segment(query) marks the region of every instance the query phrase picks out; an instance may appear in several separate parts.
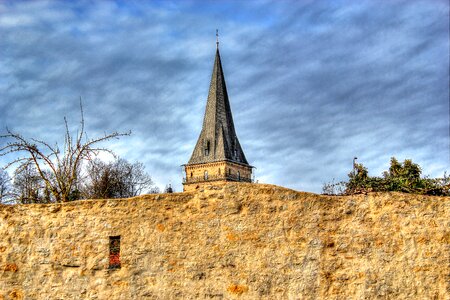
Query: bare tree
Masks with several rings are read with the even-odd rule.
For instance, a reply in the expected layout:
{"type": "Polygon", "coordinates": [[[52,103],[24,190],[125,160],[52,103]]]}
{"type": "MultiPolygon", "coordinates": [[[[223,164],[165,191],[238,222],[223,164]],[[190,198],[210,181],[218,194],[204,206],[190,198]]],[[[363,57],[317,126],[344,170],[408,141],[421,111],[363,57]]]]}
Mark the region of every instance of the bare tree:
{"type": "Polygon", "coordinates": [[[157,186],[155,186],[151,188],[150,189],[148,192],[148,194],[160,194],[161,192],[159,187],[157,186]]]}
{"type": "Polygon", "coordinates": [[[114,154],[108,149],[97,146],[99,143],[130,134],[114,132],[98,138],[88,139],[85,132],[83,110],[80,101],[81,120],[80,125],[75,138],[71,135],[66,118],[64,118],[65,126],[65,140],[62,152],[57,143],[53,146],[44,141],[32,138],[28,139],[7,129],[7,134],[0,136],[2,138],[10,140],[6,145],[0,148],[0,156],[4,156],[10,153],[23,155],[11,161],[5,168],[13,166],[17,166],[17,174],[31,165],[35,167],[47,190],[49,191],[56,202],[63,202],[75,200],[79,183],[79,173],[83,162],[89,160],[100,152],[105,151],[114,154]]]}
{"type": "Polygon", "coordinates": [[[151,178],[145,171],[144,165],[141,162],[132,163],[120,158],[112,162],[106,163],[97,159],[90,161],[87,172],[87,182],[83,189],[83,196],[87,198],[124,198],[137,196],[146,190],[148,191],[153,185],[151,178]]]}
{"type": "Polygon", "coordinates": [[[0,169],[0,203],[8,203],[12,201],[11,192],[11,179],[7,172],[3,171],[5,170],[0,169]]]}
{"type": "Polygon", "coordinates": [[[39,174],[34,165],[31,164],[21,169],[20,172],[14,175],[14,179],[12,191],[12,197],[15,202],[20,204],[41,203],[48,203],[53,201],[52,196],[50,192],[46,187],[44,181],[39,174]]]}

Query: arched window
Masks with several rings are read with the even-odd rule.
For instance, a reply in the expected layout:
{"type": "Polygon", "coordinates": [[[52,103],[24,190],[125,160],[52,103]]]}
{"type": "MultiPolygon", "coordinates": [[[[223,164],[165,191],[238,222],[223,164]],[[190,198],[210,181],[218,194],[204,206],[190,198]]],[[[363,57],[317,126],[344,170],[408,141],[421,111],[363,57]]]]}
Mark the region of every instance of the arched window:
{"type": "Polygon", "coordinates": [[[190,175],[191,179],[193,176],[193,172],[191,172],[190,175]]]}
{"type": "Polygon", "coordinates": [[[218,174],[221,175],[221,169],[219,167],[218,172],[218,174]]]}
{"type": "Polygon", "coordinates": [[[207,180],[208,180],[208,171],[204,171],[204,179],[207,180]]]}
{"type": "Polygon", "coordinates": [[[237,172],[238,180],[240,180],[240,171],[237,172]]]}
{"type": "Polygon", "coordinates": [[[228,171],[229,171],[228,174],[231,175],[231,168],[229,168],[228,171]]]}

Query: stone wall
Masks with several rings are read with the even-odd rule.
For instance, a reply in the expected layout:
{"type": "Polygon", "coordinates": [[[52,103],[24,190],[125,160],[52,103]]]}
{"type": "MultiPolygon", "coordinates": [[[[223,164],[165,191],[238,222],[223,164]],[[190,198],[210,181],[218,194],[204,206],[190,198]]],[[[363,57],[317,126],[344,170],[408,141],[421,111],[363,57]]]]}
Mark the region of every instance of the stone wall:
{"type": "Polygon", "coordinates": [[[396,193],[374,194],[345,197],[330,197],[298,192],[274,186],[257,184],[232,183],[205,187],[196,192],[145,196],[121,200],[79,201],[65,204],[0,206],[0,299],[269,299],[450,299],[450,198],[421,196],[396,193]],[[109,269],[109,236],[121,236],[121,269],[109,269]]]}

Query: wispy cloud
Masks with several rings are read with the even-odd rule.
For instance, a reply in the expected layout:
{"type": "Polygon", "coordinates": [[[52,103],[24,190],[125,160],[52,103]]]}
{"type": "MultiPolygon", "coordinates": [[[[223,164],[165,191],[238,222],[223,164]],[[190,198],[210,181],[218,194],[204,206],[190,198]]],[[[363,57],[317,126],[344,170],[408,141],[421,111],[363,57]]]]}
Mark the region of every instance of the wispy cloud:
{"type": "Polygon", "coordinates": [[[214,29],[220,28],[221,53],[238,135],[249,162],[257,167],[258,180],[319,193],[323,183],[333,178],[345,179],[355,155],[376,175],[386,168],[390,157],[411,158],[422,165],[426,174],[439,177],[449,166],[448,132],[449,112],[448,3],[444,1],[368,1],[277,1],[207,2],[203,1],[111,2],[13,1],[0,3],[0,128],[7,126],[26,135],[56,141],[62,132],[62,117],[66,115],[74,126],[78,121],[78,98],[83,98],[88,133],[92,136],[115,130],[132,130],[134,134],[111,145],[118,154],[130,160],[142,160],[160,187],[170,182],[181,190],[181,164],[187,162],[200,131],[214,55],[214,29]]]}

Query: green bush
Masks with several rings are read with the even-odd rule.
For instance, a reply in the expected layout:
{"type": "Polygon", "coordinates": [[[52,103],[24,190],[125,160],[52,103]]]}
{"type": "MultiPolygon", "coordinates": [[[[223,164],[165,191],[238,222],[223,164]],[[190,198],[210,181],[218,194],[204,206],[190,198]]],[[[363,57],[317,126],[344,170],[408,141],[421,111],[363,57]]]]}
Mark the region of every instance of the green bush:
{"type": "Polygon", "coordinates": [[[405,159],[403,163],[398,162],[397,158],[391,157],[390,166],[388,171],[383,172],[382,177],[370,177],[368,174],[368,169],[361,164],[356,163],[353,170],[348,175],[349,179],[347,182],[329,183],[324,184],[323,193],[333,195],[348,195],[361,193],[374,192],[396,191],[400,192],[420,194],[446,196],[450,196],[450,177],[445,174],[443,178],[435,178],[421,177],[422,171],[420,166],[409,159],[405,159]]]}

